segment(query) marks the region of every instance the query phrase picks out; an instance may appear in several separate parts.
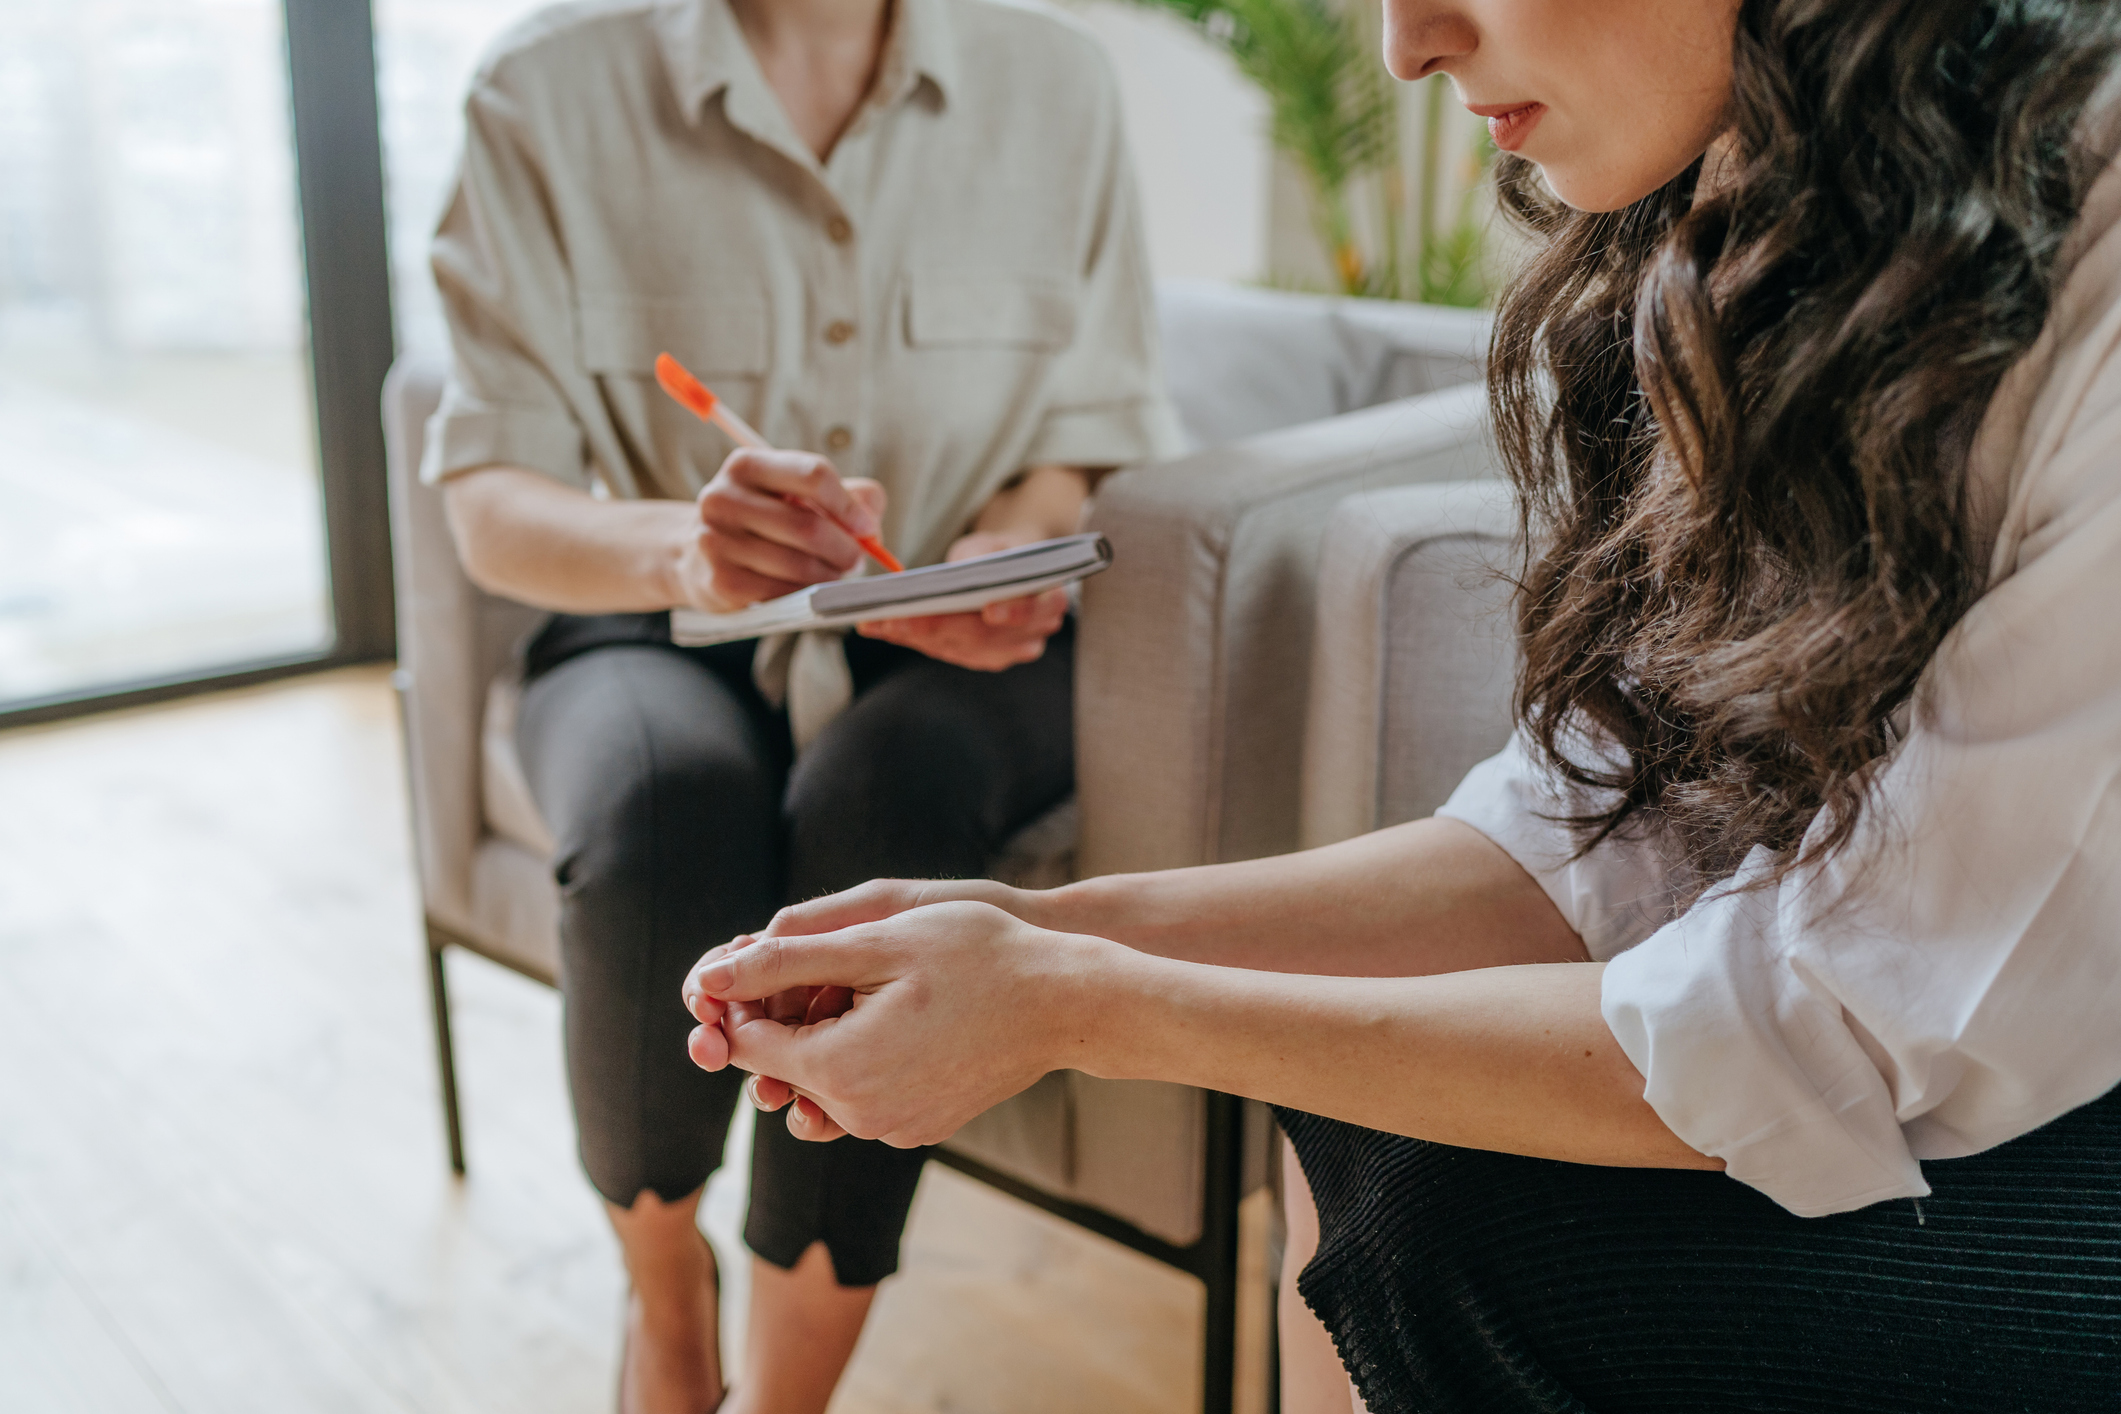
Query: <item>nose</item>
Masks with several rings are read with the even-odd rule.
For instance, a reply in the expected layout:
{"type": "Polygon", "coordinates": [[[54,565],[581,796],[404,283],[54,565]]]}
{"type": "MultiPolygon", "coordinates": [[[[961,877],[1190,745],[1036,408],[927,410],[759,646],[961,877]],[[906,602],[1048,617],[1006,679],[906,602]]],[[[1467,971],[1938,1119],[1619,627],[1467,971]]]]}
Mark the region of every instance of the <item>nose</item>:
{"type": "Polygon", "coordinates": [[[1412,82],[1446,70],[1453,60],[1470,55],[1478,45],[1478,31],[1456,0],[1384,0],[1383,50],[1387,67],[1396,78],[1412,82]]]}

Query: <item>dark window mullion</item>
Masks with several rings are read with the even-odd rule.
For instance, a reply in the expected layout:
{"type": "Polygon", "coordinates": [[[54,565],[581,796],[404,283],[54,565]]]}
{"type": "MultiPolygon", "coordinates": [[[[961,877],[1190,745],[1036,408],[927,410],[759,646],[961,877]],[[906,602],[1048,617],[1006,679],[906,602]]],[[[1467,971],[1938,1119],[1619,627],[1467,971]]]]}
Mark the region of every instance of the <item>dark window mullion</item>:
{"type": "Polygon", "coordinates": [[[336,643],[330,657],[339,663],[392,657],[396,638],[380,391],[395,353],[372,8],[368,0],[284,0],[321,474],[323,482],[336,643]]]}

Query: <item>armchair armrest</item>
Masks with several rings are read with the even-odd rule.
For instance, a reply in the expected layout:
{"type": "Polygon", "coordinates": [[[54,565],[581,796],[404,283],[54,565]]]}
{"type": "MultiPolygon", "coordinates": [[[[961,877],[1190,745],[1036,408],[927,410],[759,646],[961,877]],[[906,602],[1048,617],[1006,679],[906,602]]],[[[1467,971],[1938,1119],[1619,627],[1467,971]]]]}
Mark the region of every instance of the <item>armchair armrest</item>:
{"type": "Polygon", "coordinates": [[[430,916],[464,936],[482,936],[473,905],[473,857],[485,828],[482,808],[480,739],[488,686],[506,658],[509,645],[541,617],[536,611],[487,595],[464,576],[446,520],[440,490],[422,483],[419,474],[427,422],[439,402],[443,371],[441,363],[409,358],[392,368],[383,395],[398,615],[399,683],[414,800],[415,845],[426,907],[430,916]]]}
{"type": "Polygon", "coordinates": [[[1349,497],[1404,485],[1461,480],[1492,474],[1483,387],[1469,384],[1263,435],[1186,458],[1117,473],[1102,486],[1090,522],[1114,544],[1114,568],[1085,584],[1077,683],[1078,789],[1082,814],[1079,875],[1171,868],[1285,852],[1298,847],[1303,745],[1308,711],[1316,582],[1329,519],[1349,497]]]}
{"type": "Polygon", "coordinates": [[[1335,511],[1325,532],[1303,764],[1302,845],[1312,848],[1434,813],[1471,767],[1501,748],[1509,736],[1516,651],[1511,601],[1519,528],[1511,487],[1499,480],[1482,480],[1400,488],[1348,498],[1335,511]]]}

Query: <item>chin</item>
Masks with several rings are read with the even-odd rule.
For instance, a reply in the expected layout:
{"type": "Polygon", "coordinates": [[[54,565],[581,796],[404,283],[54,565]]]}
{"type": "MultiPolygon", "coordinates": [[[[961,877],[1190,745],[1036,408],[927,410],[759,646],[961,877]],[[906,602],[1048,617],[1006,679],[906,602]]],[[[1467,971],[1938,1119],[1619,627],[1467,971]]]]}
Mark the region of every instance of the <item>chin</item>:
{"type": "Polygon", "coordinates": [[[1621,178],[1610,172],[1587,171],[1564,164],[1538,164],[1543,178],[1559,200],[1573,209],[1588,213],[1602,213],[1623,209],[1655,191],[1660,183],[1647,186],[1621,178]]]}

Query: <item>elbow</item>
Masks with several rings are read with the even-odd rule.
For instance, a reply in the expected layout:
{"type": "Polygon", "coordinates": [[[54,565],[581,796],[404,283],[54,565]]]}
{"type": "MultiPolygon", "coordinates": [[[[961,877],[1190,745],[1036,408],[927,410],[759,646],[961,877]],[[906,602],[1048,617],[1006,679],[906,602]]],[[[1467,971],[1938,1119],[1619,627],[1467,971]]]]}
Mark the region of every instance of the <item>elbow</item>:
{"type": "Polygon", "coordinates": [[[459,475],[442,485],[445,516],[460,564],[467,578],[483,592],[499,595],[507,593],[502,577],[497,572],[494,497],[490,479],[473,472],[459,475]]]}

